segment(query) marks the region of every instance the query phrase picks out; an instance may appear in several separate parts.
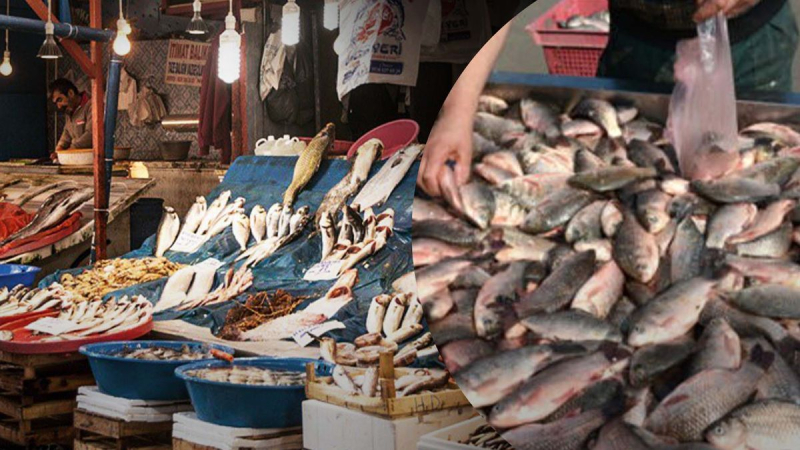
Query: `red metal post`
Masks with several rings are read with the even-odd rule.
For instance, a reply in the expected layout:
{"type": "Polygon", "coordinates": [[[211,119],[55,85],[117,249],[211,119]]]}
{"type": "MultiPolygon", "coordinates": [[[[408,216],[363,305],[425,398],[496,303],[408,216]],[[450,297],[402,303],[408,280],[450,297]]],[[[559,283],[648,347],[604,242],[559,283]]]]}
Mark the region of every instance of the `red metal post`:
{"type": "MultiPolygon", "coordinates": [[[[93,248],[94,262],[107,258],[107,228],[109,197],[110,193],[106,191],[105,181],[106,177],[104,146],[104,85],[102,67],[104,44],[93,40],[90,44],[91,54],[91,62],[97,75],[92,80],[91,88],[92,92],[93,151],[94,155],[93,165],[95,194],[94,199],[94,222],[95,226],[93,242],[93,248]]],[[[90,27],[102,29],[102,21],[101,0],[90,0],[90,27]]]]}

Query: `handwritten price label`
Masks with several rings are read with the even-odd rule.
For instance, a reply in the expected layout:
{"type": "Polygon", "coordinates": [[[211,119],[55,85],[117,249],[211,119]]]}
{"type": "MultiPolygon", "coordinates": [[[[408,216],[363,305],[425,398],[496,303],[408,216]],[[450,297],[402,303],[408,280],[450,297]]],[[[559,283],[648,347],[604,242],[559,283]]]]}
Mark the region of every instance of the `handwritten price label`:
{"type": "Polygon", "coordinates": [[[317,264],[310,268],[304,275],[304,280],[309,281],[325,281],[338,279],[340,270],[344,263],[344,261],[324,261],[317,264]]]}
{"type": "Polygon", "coordinates": [[[198,249],[205,241],[205,237],[186,231],[182,231],[179,235],[176,241],[170,249],[171,251],[185,253],[192,253],[198,249]]]}

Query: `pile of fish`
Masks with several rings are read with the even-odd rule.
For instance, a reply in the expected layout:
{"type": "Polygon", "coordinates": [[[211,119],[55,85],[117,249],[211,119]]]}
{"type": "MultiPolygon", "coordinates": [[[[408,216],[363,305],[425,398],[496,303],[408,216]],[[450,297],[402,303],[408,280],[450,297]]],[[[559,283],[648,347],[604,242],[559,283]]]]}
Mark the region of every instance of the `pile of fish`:
{"type": "Polygon", "coordinates": [[[460,443],[480,448],[484,448],[494,450],[514,450],[499,434],[498,432],[488,425],[481,425],[478,428],[471,432],[468,438],[460,442],[460,443]]]}
{"type": "Polygon", "coordinates": [[[594,439],[594,449],[659,448],[685,442],[706,449],[705,440],[722,449],[800,449],[800,343],[800,267],[797,263],[800,213],[795,200],[800,184],[800,134],[786,126],[764,123],[744,129],[737,150],[716,149],[717,173],[723,163],[725,175],[714,179],[686,180],[660,126],[637,116],[635,108],[614,105],[600,99],[585,99],[564,114],[552,105],[526,99],[505,109],[501,99],[483,100],[483,108],[505,116],[477,113],[473,181],[458,189],[449,170],[443,177],[445,205],[415,198],[412,231],[418,293],[434,338],[446,364],[470,402],[484,411],[488,420],[516,449],[581,449],[594,439]]]}
{"type": "Polygon", "coordinates": [[[31,221],[24,227],[9,236],[0,242],[0,247],[16,240],[25,239],[59,225],[71,215],[79,210],[85,202],[93,198],[94,194],[91,188],[78,189],[79,188],[66,188],[56,192],[47,198],[42,204],[31,221]]]}
{"type": "Polygon", "coordinates": [[[248,331],[266,322],[292,313],[306,298],[300,297],[295,297],[283,290],[278,289],[273,295],[268,292],[260,292],[249,296],[243,304],[237,304],[230,309],[226,315],[224,324],[217,336],[223,339],[234,340],[243,332],[248,331]]]}
{"type": "Polygon", "coordinates": [[[28,313],[59,309],[65,299],[70,299],[71,295],[63,287],[56,285],[43,289],[35,288],[31,289],[22,285],[18,285],[10,290],[6,287],[0,288],[0,317],[10,317],[28,313]]]}
{"type": "MultiPolygon", "coordinates": [[[[282,247],[299,237],[305,227],[311,219],[309,206],[301,207],[295,212],[291,206],[274,204],[265,215],[263,208],[257,205],[251,213],[249,224],[253,225],[252,230],[257,230],[254,235],[257,243],[248,249],[241,243],[248,240],[237,237],[244,252],[237,258],[237,261],[245,259],[244,267],[253,267],[274,253],[282,247]]],[[[233,232],[236,236],[236,227],[233,232]]]]}
{"type": "Polygon", "coordinates": [[[255,366],[234,365],[227,367],[213,367],[193,370],[185,372],[189,376],[210,381],[238,384],[260,386],[280,386],[284,387],[305,385],[306,377],[305,372],[297,372],[275,369],[271,369],[255,366]]]}
{"type": "MultiPolygon", "coordinates": [[[[126,296],[119,299],[112,299],[108,301],[97,300],[73,302],[65,301],[59,314],[56,318],[63,323],[69,323],[69,327],[63,326],[60,332],[51,331],[48,335],[35,330],[34,335],[41,336],[40,342],[80,339],[99,334],[115,334],[136,328],[152,321],[153,308],[151,303],[141,296],[130,298],[126,296]]],[[[0,340],[11,341],[15,338],[13,331],[3,330],[0,334],[0,340]]],[[[33,329],[38,321],[30,323],[26,328],[33,329]]],[[[55,284],[50,289],[59,289],[59,285],[55,284]]],[[[48,318],[38,320],[50,320],[48,318]]]]}
{"type": "Polygon", "coordinates": [[[215,280],[216,266],[201,263],[197,265],[185,267],[173,274],[167,281],[156,304],[154,312],[157,313],[173,309],[177,311],[184,311],[201,307],[214,305],[227,302],[240,295],[252,286],[254,278],[251,270],[244,268],[236,272],[231,268],[227,271],[224,280],[216,290],[211,290],[215,280]]]}
{"type": "Polygon", "coordinates": [[[557,22],[560,28],[572,30],[594,31],[609,32],[610,30],[610,11],[604,10],[586,16],[582,15],[575,15],[571,16],[566,20],[562,22],[557,22]]]}
{"type": "Polygon", "coordinates": [[[148,257],[137,259],[112,259],[100,261],[91,268],[77,275],[65,274],[61,276],[60,283],[65,289],[76,296],[76,300],[91,300],[100,299],[108,293],[135,285],[150,282],[172,275],[183,267],[164,258],[152,258],[148,257]]]}
{"type": "Polygon", "coordinates": [[[333,316],[353,299],[353,288],[356,284],[358,279],[358,273],[356,269],[351,269],[343,273],[340,277],[324,296],[312,302],[303,310],[295,311],[290,314],[278,316],[251,329],[237,333],[232,329],[231,338],[242,341],[258,341],[277,340],[290,338],[294,332],[305,327],[323,323],[333,316]]]}
{"type": "Polygon", "coordinates": [[[326,193],[316,213],[316,219],[317,229],[321,228],[321,220],[323,216],[328,214],[334,216],[344,207],[347,200],[352,196],[357,194],[362,185],[366,182],[373,163],[382,153],[384,146],[380,140],[376,139],[371,139],[358,148],[352,161],[350,169],[344,178],[326,193]]]}
{"type": "MultiPolygon", "coordinates": [[[[381,390],[379,379],[379,371],[377,367],[372,367],[365,369],[348,368],[341,365],[336,365],[330,378],[321,378],[320,382],[336,386],[349,396],[381,397],[381,390]]],[[[397,370],[394,376],[398,377],[394,381],[397,399],[425,392],[434,392],[447,387],[451,378],[447,371],[426,369],[405,370],[397,370]]]]}
{"type": "Polygon", "coordinates": [[[125,358],[152,361],[179,360],[193,361],[197,360],[214,359],[210,348],[203,348],[196,350],[192,349],[188,345],[184,345],[179,349],[159,346],[139,347],[135,346],[127,346],[112,355],[125,358]]]}
{"type": "Polygon", "coordinates": [[[320,230],[322,237],[322,261],[343,261],[339,274],[352,268],[371,255],[377,252],[383,248],[393,233],[394,221],[394,210],[390,208],[376,216],[371,208],[366,210],[363,217],[354,209],[346,204],[342,210],[342,218],[337,228],[334,224],[335,215],[328,211],[322,213],[319,222],[320,230]]]}

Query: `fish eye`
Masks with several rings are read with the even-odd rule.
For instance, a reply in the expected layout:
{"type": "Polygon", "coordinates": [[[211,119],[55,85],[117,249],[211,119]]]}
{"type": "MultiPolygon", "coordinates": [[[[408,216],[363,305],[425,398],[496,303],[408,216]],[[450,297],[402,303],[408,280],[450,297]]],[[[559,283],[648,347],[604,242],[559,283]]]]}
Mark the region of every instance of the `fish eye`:
{"type": "Polygon", "coordinates": [[[633,327],[633,332],[636,333],[643,333],[644,331],[644,327],[640,325],[637,325],[633,327]]]}
{"type": "Polygon", "coordinates": [[[724,427],[721,425],[715,427],[714,432],[716,435],[724,435],[725,431],[724,427]]]}

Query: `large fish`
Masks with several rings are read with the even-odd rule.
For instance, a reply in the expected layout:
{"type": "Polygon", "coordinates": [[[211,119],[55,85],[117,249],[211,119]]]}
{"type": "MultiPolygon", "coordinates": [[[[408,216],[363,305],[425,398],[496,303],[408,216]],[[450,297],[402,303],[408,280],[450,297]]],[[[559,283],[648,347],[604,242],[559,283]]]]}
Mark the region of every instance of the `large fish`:
{"type": "Polygon", "coordinates": [[[194,233],[200,225],[207,211],[207,203],[205,197],[199,196],[190,208],[185,217],[181,231],[185,231],[190,233],[194,233]]]}
{"type": "Polygon", "coordinates": [[[622,224],[615,235],[613,255],[620,268],[629,276],[643,283],[649,282],[655,275],[659,265],[659,249],[655,237],[644,229],[632,213],[625,212],[622,224]]]}
{"type": "Polygon", "coordinates": [[[619,267],[614,261],[609,261],[602,266],[577,292],[572,302],[571,306],[573,309],[582,310],[591,314],[598,318],[603,319],[607,317],[618,300],[622,297],[625,281],[625,275],[619,267]]]}
{"type": "Polygon", "coordinates": [[[282,205],[292,207],[297,196],[308,183],[318,170],[325,153],[332,147],[335,139],[335,126],[329,123],[319,132],[303,151],[300,155],[295,165],[292,181],[284,194],[282,205]]]}
{"type": "Polygon", "coordinates": [[[534,314],[546,312],[554,312],[568,305],[586,281],[592,276],[596,259],[594,252],[583,252],[566,257],[562,263],[556,267],[552,273],[533,291],[523,296],[514,306],[519,317],[524,318],[534,314]]]}
{"type": "Polygon", "coordinates": [[[737,450],[742,449],[765,450],[780,449],[787,450],[800,448],[800,405],[793,403],[774,400],[767,400],[740,407],[726,417],[709,428],[705,435],[706,439],[718,449],[725,450],[737,450]]]}
{"type": "Polygon", "coordinates": [[[77,183],[71,179],[66,181],[61,181],[47,184],[36,189],[31,190],[30,192],[26,192],[15,200],[16,206],[23,207],[28,202],[44,193],[52,191],[61,190],[64,188],[77,187],[77,183]]]}
{"type": "Polygon", "coordinates": [[[31,221],[24,227],[9,236],[0,243],[1,246],[18,239],[24,239],[53,227],[59,224],[76,211],[87,201],[93,197],[93,190],[89,189],[77,190],[79,189],[70,188],[52,194],[41,206],[31,221]]]}
{"type": "Polygon", "coordinates": [[[502,437],[517,450],[580,450],[584,448],[592,433],[603,425],[608,419],[614,415],[614,409],[609,412],[599,409],[594,409],[553,422],[542,424],[535,423],[524,425],[502,433],[502,437]]]}
{"type": "Polygon", "coordinates": [[[402,180],[413,164],[417,157],[423,150],[424,146],[415,144],[404,148],[393,154],[384,164],[381,168],[364,186],[356,197],[352,200],[351,204],[358,210],[362,212],[370,208],[381,205],[386,202],[393,191],[402,180]]]}
{"type": "Polygon", "coordinates": [[[575,117],[585,118],[591,120],[604,129],[609,137],[613,139],[622,137],[622,132],[620,128],[616,111],[612,105],[604,100],[594,99],[584,99],[573,108],[572,115],[575,117]]]}
{"type": "Polygon", "coordinates": [[[691,368],[691,375],[710,369],[736,369],[740,366],[742,358],[740,337],[724,318],[718,317],[707,324],[698,342],[698,351],[693,357],[691,368]]]}
{"type": "Polygon", "coordinates": [[[766,317],[778,319],[787,319],[800,320],[800,288],[793,287],[777,284],[767,284],[750,287],[736,292],[727,294],[730,303],[744,311],[766,317]]]}
{"type": "Polygon", "coordinates": [[[162,257],[167,250],[171,247],[177,238],[180,228],[180,220],[178,215],[172,207],[166,206],[164,208],[162,218],[158,228],[157,237],[155,248],[155,257],[162,257]]]}
{"type": "Polygon", "coordinates": [[[350,169],[343,179],[330,190],[325,195],[316,213],[315,223],[319,229],[321,217],[324,212],[338,212],[349,197],[355,194],[358,190],[366,181],[373,163],[379,156],[383,150],[384,146],[382,142],[378,139],[371,139],[359,147],[356,151],[355,157],[351,163],[350,169]]]}
{"type": "Polygon", "coordinates": [[[724,206],[718,209],[712,216],[708,225],[707,234],[706,247],[714,249],[723,249],[731,237],[741,233],[744,229],[748,228],[755,219],[758,212],[756,205],[749,203],[732,203],[724,206]]]}

